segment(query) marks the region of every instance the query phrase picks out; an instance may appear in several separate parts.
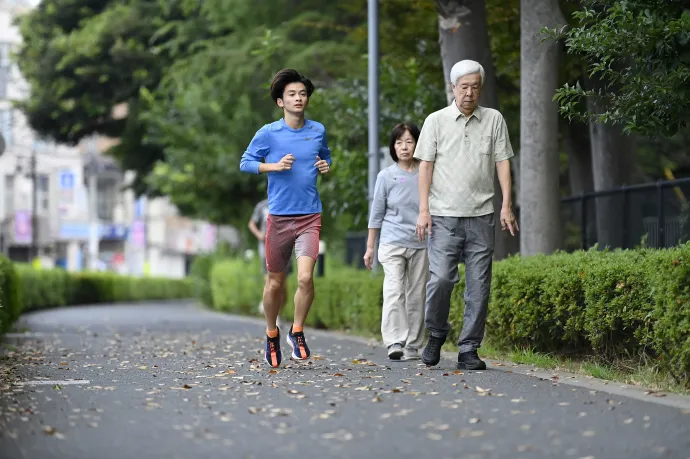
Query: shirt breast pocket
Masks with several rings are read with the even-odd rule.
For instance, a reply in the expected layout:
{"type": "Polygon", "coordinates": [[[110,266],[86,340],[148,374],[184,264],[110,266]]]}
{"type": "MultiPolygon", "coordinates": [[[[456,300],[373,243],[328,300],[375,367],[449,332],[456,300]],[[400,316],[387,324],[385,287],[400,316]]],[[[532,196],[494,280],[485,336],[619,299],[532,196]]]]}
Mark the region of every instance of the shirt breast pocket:
{"type": "Polygon", "coordinates": [[[492,155],[493,153],[492,136],[480,136],[477,150],[480,155],[492,155]]]}

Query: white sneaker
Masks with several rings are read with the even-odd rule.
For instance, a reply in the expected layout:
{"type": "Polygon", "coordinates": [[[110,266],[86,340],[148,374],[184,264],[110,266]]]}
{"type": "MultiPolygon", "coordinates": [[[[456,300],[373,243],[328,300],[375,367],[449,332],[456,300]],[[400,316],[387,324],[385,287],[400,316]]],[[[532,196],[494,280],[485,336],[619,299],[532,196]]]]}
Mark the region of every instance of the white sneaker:
{"type": "Polygon", "coordinates": [[[403,350],[401,344],[395,343],[388,347],[388,355],[389,359],[394,360],[400,360],[403,355],[403,350]]]}
{"type": "Polygon", "coordinates": [[[420,358],[419,352],[417,349],[411,348],[404,348],[403,353],[402,360],[404,361],[419,360],[420,358]]]}

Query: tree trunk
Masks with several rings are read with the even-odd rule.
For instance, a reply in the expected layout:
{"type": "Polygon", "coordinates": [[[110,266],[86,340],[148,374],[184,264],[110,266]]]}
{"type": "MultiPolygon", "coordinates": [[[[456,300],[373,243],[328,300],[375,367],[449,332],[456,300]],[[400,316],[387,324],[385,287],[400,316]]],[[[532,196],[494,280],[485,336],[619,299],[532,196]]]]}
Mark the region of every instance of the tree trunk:
{"type": "MultiPolygon", "coordinates": [[[[499,109],[496,75],[494,70],[487,26],[485,4],[484,0],[436,0],[437,9],[439,18],[439,38],[442,62],[449,105],[454,99],[450,85],[450,71],[455,63],[464,59],[470,59],[479,62],[485,70],[485,79],[479,102],[482,106],[499,109]]],[[[499,260],[518,251],[519,239],[503,232],[497,223],[495,239],[494,259],[499,260]]],[[[499,222],[502,194],[496,177],[494,204],[496,215],[496,221],[499,222]]]]}
{"type": "Polygon", "coordinates": [[[552,99],[558,85],[558,57],[560,49],[556,43],[542,40],[540,32],[542,26],[552,28],[565,23],[557,0],[521,0],[521,125],[520,148],[520,238],[521,255],[526,256],[542,253],[551,253],[560,248],[562,240],[561,231],[559,180],[558,116],[558,106],[552,99]]]}
{"type": "MultiPolygon", "coordinates": [[[[623,133],[619,126],[602,124],[590,122],[590,134],[594,191],[600,191],[614,189],[630,183],[634,143],[633,138],[623,133]]],[[[609,247],[614,248],[626,246],[625,233],[624,208],[622,194],[613,196],[596,198],[596,215],[597,241],[600,248],[609,247]]],[[[592,78],[589,82],[597,89],[607,90],[599,79],[592,78]]],[[[590,110],[596,113],[600,112],[601,108],[596,101],[589,99],[590,110]]]]}
{"type": "Polygon", "coordinates": [[[589,192],[594,190],[592,170],[591,144],[589,137],[589,126],[583,123],[569,122],[563,120],[563,146],[568,158],[568,175],[571,195],[578,195],[589,192]]]}

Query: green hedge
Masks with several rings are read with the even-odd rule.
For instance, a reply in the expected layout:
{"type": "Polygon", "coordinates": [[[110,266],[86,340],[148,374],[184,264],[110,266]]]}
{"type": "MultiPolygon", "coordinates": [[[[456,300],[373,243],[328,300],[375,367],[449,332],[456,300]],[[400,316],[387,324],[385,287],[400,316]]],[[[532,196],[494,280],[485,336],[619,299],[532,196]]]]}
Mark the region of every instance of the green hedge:
{"type": "Polygon", "coordinates": [[[20,289],[16,271],[12,263],[4,256],[0,255],[0,334],[8,330],[13,322],[18,318],[21,311],[20,306],[20,289]]]}
{"type": "Polygon", "coordinates": [[[0,255],[0,332],[7,331],[22,312],[39,309],[73,305],[164,299],[189,298],[194,297],[194,289],[192,281],[185,279],[174,279],[147,277],[134,277],[122,276],[109,273],[72,273],[59,269],[44,269],[36,270],[25,264],[14,264],[0,255]]]}
{"type": "MultiPolygon", "coordinates": [[[[382,287],[381,279],[374,281],[368,272],[345,268],[331,269],[327,266],[328,277],[314,279],[317,297],[308,317],[306,325],[319,328],[348,330],[376,334],[380,332],[380,318],[382,287]]],[[[215,309],[240,314],[258,314],[257,307],[262,298],[264,279],[258,263],[239,259],[220,261],[214,265],[211,272],[211,290],[215,309]]],[[[292,299],[296,290],[296,273],[288,277],[288,299],[283,316],[287,319],[292,319],[294,308],[292,299]]]]}
{"type": "MultiPolygon", "coordinates": [[[[690,379],[690,244],[666,250],[602,251],[593,250],[524,258],[512,257],[494,264],[491,300],[486,332],[492,342],[507,349],[528,347],[536,351],[591,355],[607,360],[629,357],[647,356],[656,360],[660,368],[687,384],[690,379]]],[[[380,329],[382,278],[362,271],[342,268],[328,271],[326,278],[316,279],[316,299],[307,325],[336,329],[346,329],[377,335],[380,329]]],[[[211,273],[211,289],[215,308],[231,312],[255,314],[263,290],[263,278],[257,265],[240,260],[229,260],[215,264],[211,273]]],[[[453,329],[449,340],[456,340],[462,324],[464,307],[464,269],[460,266],[461,280],[453,292],[450,319],[453,329]]],[[[294,293],[295,279],[293,275],[289,281],[289,297],[294,293]]],[[[293,307],[289,303],[286,312],[289,317],[293,307]]]]}

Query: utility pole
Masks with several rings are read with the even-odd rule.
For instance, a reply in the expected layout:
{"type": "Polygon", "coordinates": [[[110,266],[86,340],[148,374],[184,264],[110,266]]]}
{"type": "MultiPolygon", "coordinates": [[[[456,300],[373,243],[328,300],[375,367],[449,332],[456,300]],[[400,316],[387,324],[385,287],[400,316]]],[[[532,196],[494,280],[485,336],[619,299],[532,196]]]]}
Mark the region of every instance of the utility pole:
{"type": "Polygon", "coordinates": [[[96,151],[96,138],[92,137],[87,141],[88,173],[89,230],[88,249],[88,269],[92,271],[97,270],[97,263],[99,247],[99,228],[97,210],[97,187],[98,165],[96,151]]]}
{"type": "Polygon", "coordinates": [[[37,159],[36,155],[37,153],[35,142],[31,152],[30,163],[30,174],[32,182],[32,204],[31,227],[31,243],[30,258],[29,262],[32,264],[39,254],[38,244],[39,244],[38,234],[39,230],[38,225],[38,188],[37,159]]]}
{"type": "MultiPolygon", "coordinates": [[[[369,152],[368,159],[368,190],[369,214],[371,214],[376,180],[380,168],[378,119],[379,115],[379,59],[378,0],[368,0],[368,148],[369,152]]],[[[378,267],[377,250],[374,250],[373,265],[373,270],[376,271],[378,267]]]]}

